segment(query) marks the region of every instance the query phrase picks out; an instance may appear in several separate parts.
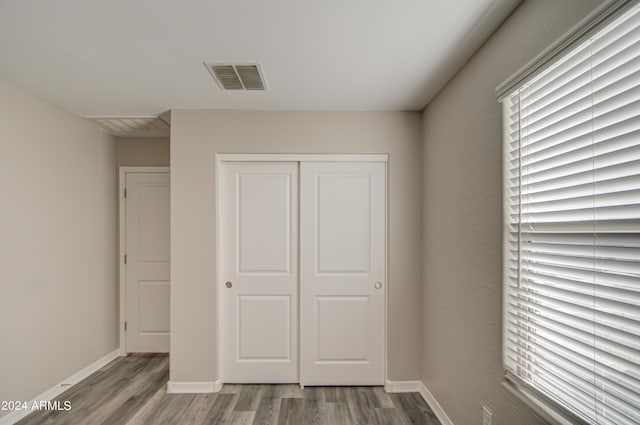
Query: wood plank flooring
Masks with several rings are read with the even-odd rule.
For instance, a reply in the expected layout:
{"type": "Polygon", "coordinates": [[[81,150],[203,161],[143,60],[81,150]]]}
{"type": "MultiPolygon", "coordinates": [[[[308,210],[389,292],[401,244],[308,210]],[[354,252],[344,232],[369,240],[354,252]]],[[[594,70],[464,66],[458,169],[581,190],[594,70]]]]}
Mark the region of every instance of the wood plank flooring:
{"type": "Polygon", "coordinates": [[[121,358],[114,361],[56,398],[60,402],[71,401],[71,411],[35,411],[20,421],[18,425],[43,425],[66,424],[99,425],[164,425],[169,424],[192,425],[389,425],[441,425],[436,417],[418,393],[387,394],[382,387],[307,387],[302,389],[297,385],[225,385],[219,394],[166,394],[166,385],[168,378],[168,357],[161,355],[144,355],[121,358]]]}

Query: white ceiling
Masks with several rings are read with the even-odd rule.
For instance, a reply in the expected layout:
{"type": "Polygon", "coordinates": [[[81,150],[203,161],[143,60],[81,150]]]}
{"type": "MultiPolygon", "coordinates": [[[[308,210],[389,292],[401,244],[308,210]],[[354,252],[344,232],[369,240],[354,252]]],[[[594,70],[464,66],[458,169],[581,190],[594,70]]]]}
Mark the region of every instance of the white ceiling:
{"type": "Polygon", "coordinates": [[[147,116],[178,108],[278,109],[285,110],[421,110],[517,4],[519,0],[141,0],[0,0],[0,77],[80,116],[147,116]],[[264,92],[222,92],[202,63],[213,62],[260,62],[270,89],[264,92]]]}

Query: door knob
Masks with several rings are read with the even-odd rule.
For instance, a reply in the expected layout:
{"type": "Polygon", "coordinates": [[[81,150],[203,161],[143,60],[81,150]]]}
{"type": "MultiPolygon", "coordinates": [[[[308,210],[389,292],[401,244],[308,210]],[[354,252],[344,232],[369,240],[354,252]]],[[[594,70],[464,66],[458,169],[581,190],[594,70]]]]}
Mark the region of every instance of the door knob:
{"type": "Polygon", "coordinates": [[[381,289],[382,285],[382,283],[380,282],[376,282],[374,285],[375,289],[381,289]]]}
{"type": "Polygon", "coordinates": [[[232,282],[228,281],[225,284],[225,286],[228,288],[232,288],[233,285],[232,282]]]}

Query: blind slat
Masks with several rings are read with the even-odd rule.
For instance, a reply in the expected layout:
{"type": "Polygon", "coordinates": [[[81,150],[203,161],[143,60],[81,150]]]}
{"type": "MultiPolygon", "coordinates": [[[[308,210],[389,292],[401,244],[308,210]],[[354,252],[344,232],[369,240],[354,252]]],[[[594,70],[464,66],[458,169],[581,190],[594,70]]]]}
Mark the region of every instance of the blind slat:
{"type": "Polygon", "coordinates": [[[591,424],[640,424],[640,1],[635,6],[575,46],[561,58],[503,100],[504,134],[504,279],[505,309],[504,360],[506,369],[524,383],[591,424]]]}
{"type": "MultiPolygon", "coordinates": [[[[544,328],[535,329],[537,333],[533,333],[522,323],[518,323],[513,325],[524,331],[513,336],[513,341],[522,341],[523,335],[527,335],[527,342],[520,342],[514,350],[521,350],[527,353],[527,357],[519,360],[519,365],[531,370],[546,365],[553,364],[562,368],[569,381],[578,388],[586,383],[594,383],[596,376],[593,372],[595,358],[587,352],[588,348],[584,344],[576,343],[576,345],[570,346],[558,342],[560,337],[558,333],[552,330],[544,328]]],[[[630,380],[627,375],[600,363],[598,368],[601,382],[608,385],[616,391],[616,398],[629,402],[633,400],[633,395],[638,393],[638,381],[630,380]]],[[[589,388],[582,388],[583,392],[589,388]]]]}
{"type": "MultiPolygon", "coordinates": [[[[535,322],[528,316],[517,316],[509,320],[518,331],[512,333],[516,339],[521,341],[517,347],[545,348],[557,353],[565,359],[568,367],[572,365],[591,369],[594,377],[594,365],[597,364],[602,371],[610,374],[623,387],[635,393],[640,392],[640,381],[627,373],[629,367],[634,365],[630,361],[598,348],[594,350],[592,346],[579,339],[579,331],[572,330],[570,327],[547,319],[547,325],[535,322]]],[[[523,364],[531,361],[533,359],[522,359],[523,364]]],[[[544,361],[544,359],[535,358],[536,361],[544,361]]]]}

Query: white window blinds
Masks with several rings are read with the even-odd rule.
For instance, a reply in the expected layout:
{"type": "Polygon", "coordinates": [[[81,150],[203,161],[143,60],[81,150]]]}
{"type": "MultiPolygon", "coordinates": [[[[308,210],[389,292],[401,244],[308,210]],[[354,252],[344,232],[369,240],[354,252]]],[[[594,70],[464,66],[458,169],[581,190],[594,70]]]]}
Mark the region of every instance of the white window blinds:
{"type": "Polygon", "coordinates": [[[504,363],[509,377],[559,405],[574,416],[590,424],[640,424],[640,8],[637,4],[624,14],[597,31],[503,100],[505,151],[505,236],[504,280],[505,284],[504,363]]]}

